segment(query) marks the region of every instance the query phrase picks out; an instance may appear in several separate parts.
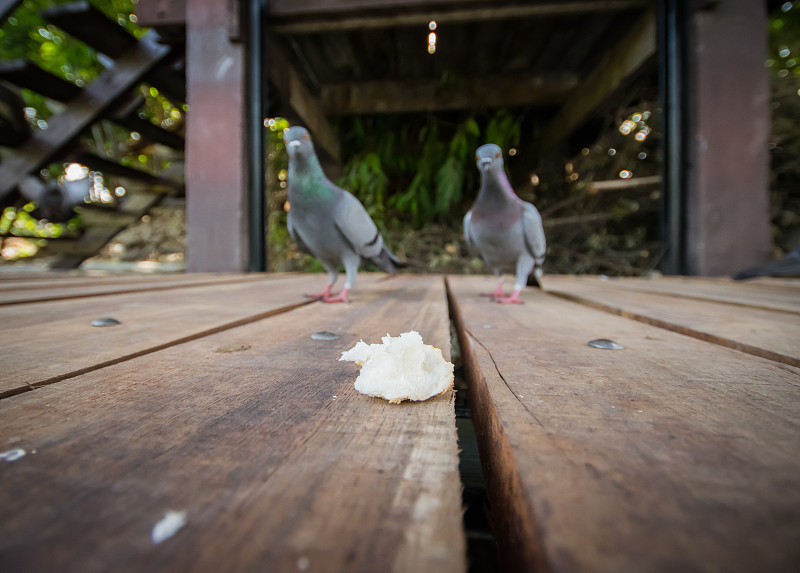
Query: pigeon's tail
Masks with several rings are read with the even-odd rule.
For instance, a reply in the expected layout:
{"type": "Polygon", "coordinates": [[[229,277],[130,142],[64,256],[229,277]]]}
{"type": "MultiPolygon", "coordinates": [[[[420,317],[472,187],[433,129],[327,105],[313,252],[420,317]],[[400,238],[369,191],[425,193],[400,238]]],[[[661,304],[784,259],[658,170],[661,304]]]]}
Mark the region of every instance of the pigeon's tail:
{"type": "Polygon", "coordinates": [[[526,282],[527,286],[543,289],[540,278],[543,274],[541,266],[538,263],[528,277],[526,282]]]}
{"type": "Polygon", "coordinates": [[[779,259],[743,270],[733,276],[733,280],[744,280],[761,276],[786,277],[793,277],[800,276],[800,248],[798,248],[779,259]]]}
{"type": "Polygon", "coordinates": [[[378,256],[371,259],[371,261],[385,271],[393,274],[396,273],[398,268],[405,268],[407,265],[399,259],[384,246],[382,250],[378,256]]]}

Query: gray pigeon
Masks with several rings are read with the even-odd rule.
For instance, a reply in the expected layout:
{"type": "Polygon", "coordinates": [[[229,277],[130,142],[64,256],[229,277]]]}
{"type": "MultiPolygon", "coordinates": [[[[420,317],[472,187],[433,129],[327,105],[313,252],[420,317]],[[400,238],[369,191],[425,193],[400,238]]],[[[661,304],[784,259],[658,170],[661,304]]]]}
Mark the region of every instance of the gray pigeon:
{"type": "Polygon", "coordinates": [[[75,215],[74,206],[81,204],[89,193],[91,185],[91,179],[87,176],[77,180],[65,181],[61,185],[54,181],[46,184],[36,176],[28,176],[21,181],[18,186],[20,192],[24,198],[38,205],[32,213],[36,217],[53,222],[66,222],[75,215]]]}
{"type": "Polygon", "coordinates": [[[493,144],[485,144],[476,150],[477,166],[481,175],[481,186],[475,202],[464,218],[464,232],[468,246],[479,253],[492,271],[500,277],[496,290],[487,295],[504,304],[516,303],[522,305],[519,295],[535,267],[540,268],[545,257],[546,242],[540,214],[532,204],[523,201],[515,194],[505,174],[501,148],[493,144]],[[509,297],[504,294],[501,272],[517,272],[514,291],[509,297]]]}
{"type": "Polygon", "coordinates": [[[284,139],[289,157],[288,184],[288,197],[290,208],[287,219],[289,234],[299,248],[317,258],[328,273],[329,281],[324,291],[308,297],[319,298],[328,303],[348,302],[348,293],[355,283],[357,272],[362,259],[373,263],[388,272],[395,273],[400,262],[386,247],[376,226],[361,203],[350,193],[338,187],[325,176],[316,154],[308,131],[304,127],[296,126],[285,130],[284,139]],[[338,276],[339,264],[344,266],[346,274],[344,288],[338,296],[331,296],[331,290],[338,276]]]}

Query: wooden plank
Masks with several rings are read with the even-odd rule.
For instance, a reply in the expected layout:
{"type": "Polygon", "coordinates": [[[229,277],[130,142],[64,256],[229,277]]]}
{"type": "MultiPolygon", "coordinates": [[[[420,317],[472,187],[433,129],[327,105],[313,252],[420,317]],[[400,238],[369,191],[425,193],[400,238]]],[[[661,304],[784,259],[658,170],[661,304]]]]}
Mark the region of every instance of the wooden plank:
{"type": "Polygon", "coordinates": [[[563,141],[590,116],[593,111],[599,106],[633,74],[656,54],[656,19],[655,8],[651,7],[645,13],[620,40],[616,45],[612,46],[601,62],[565,102],[541,133],[536,138],[536,149],[539,154],[546,153],[563,141]]]}
{"type": "MultiPolygon", "coordinates": [[[[0,337],[0,345],[4,350],[3,370],[0,374],[0,395],[14,394],[36,387],[50,384],[169,346],[271,315],[310,302],[302,295],[320,281],[317,276],[297,276],[272,279],[225,282],[221,281],[154,285],[150,290],[140,290],[108,296],[39,303],[35,306],[21,305],[0,307],[0,314],[4,327],[0,337]],[[122,323],[112,327],[95,327],[90,325],[91,320],[111,316],[122,323]]],[[[365,285],[377,279],[364,278],[365,285]]]]}
{"type": "Polygon", "coordinates": [[[548,288],[557,288],[559,284],[571,284],[576,282],[594,285],[599,288],[609,285],[616,289],[621,289],[652,293],[679,298],[702,300],[760,309],[800,314],[800,298],[796,289],[735,281],[728,278],[702,279],[695,277],[659,277],[654,279],[633,277],[603,279],[595,276],[547,276],[548,288]]]}
{"type": "Polygon", "coordinates": [[[388,113],[403,113],[436,110],[463,109],[476,109],[530,105],[552,105],[561,102],[579,83],[577,77],[568,73],[521,75],[492,75],[478,79],[449,79],[445,86],[441,80],[418,79],[359,81],[324,85],[321,96],[323,110],[332,115],[388,113]]]}
{"type": "Polygon", "coordinates": [[[152,123],[147,119],[139,118],[139,111],[145,102],[145,98],[140,95],[133,98],[123,106],[113,112],[109,115],[109,119],[115,123],[131,131],[135,131],[151,142],[161,144],[177,150],[183,151],[185,144],[185,140],[180,134],[175,131],[170,131],[163,128],[152,123]]]}
{"type": "Polygon", "coordinates": [[[735,307],[699,300],[684,299],[677,303],[674,298],[652,293],[640,293],[616,288],[608,282],[602,287],[577,280],[573,281],[561,280],[551,290],[545,277],[544,287],[550,293],[606,311],[748,353],[795,366],[800,366],[800,322],[794,314],[755,308],[735,307]]]}
{"type": "Polygon", "coordinates": [[[166,189],[174,188],[179,186],[176,182],[152,173],[121,164],[116,161],[105,158],[89,151],[81,151],[74,156],[74,161],[94,170],[147,184],[150,188],[157,186],[166,189]]]}
{"type": "Polygon", "coordinates": [[[170,54],[170,48],[159,44],[153,34],[149,33],[140,39],[137,45],[115,61],[115,66],[102,74],[72,99],[69,107],[63,113],[53,116],[48,122],[48,129],[35,132],[15,153],[0,164],[0,202],[28,174],[41,168],[67,150],[79,135],[121,97],[140,81],[142,76],[170,54]]]}
{"type": "Polygon", "coordinates": [[[186,22],[186,0],[140,0],[135,7],[138,25],[146,27],[163,26],[185,26],[186,22]]]}
{"type": "MultiPolygon", "coordinates": [[[[132,273],[114,273],[82,272],[78,274],[48,271],[35,274],[27,274],[20,277],[10,272],[8,276],[0,275],[0,292],[13,290],[26,291],[49,289],[60,289],[64,287],[94,287],[104,285],[132,285],[140,283],[169,282],[185,281],[189,283],[219,280],[227,282],[238,276],[245,280],[256,280],[267,277],[261,274],[244,274],[240,275],[209,273],[203,273],[189,274],[181,272],[161,274],[155,273],[150,274],[132,273]]],[[[291,276],[299,273],[270,273],[269,277],[291,276]]]]}
{"type": "Polygon", "coordinates": [[[568,14],[579,15],[596,12],[619,11],[646,8],[648,3],[641,0],[601,0],[500,5],[496,1],[488,5],[463,8],[464,2],[449,2],[458,5],[461,9],[444,6],[447,2],[426,2],[399,0],[358,2],[347,5],[325,1],[319,4],[304,2],[278,0],[269,3],[270,17],[283,19],[269,28],[280,34],[301,34],[425,25],[433,19],[440,24],[457,24],[568,14]],[[386,13],[378,15],[358,13],[358,9],[369,9],[371,13],[384,8],[386,13]],[[310,16],[301,20],[290,16],[310,16]]]}
{"type": "Polygon", "coordinates": [[[439,276],[384,281],[349,305],[313,305],[120,364],[59,384],[0,401],[0,442],[25,449],[30,455],[4,465],[0,499],[7,517],[0,524],[0,557],[6,569],[20,571],[238,571],[465,571],[465,566],[452,393],[423,402],[394,405],[356,393],[353,387],[357,366],[337,361],[339,354],[360,339],[376,341],[385,334],[417,329],[427,341],[448,352],[449,328],[443,282],[439,276]],[[150,530],[168,509],[187,511],[187,525],[173,537],[156,546],[150,540],[150,530]],[[341,334],[337,341],[314,341],[308,335],[323,329],[341,334]]]}
{"type": "Polygon", "coordinates": [[[143,291],[151,292],[222,283],[232,283],[247,282],[263,280],[263,275],[223,275],[218,277],[208,276],[201,278],[188,280],[170,277],[163,280],[152,280],[136,281],[92,283],[67,284],[51,289],[5,289],[0,292],[0,306],[25,305],[33,303],[44,303],[65,300],[110,296],[127,293],[143,291]]]}
{"type": "Polygon", "coordinates": [[[490,504],[507,570],[563,572],[794,571],[800,558],[797,540],[800,511],[800,370],[564,301],[532,288],[524,293],[525,306],[503,307],[476,296],[493,282],[488,278],[448,277],[471,396],[472,409],[487,480],[490,504]],[[599,350],[586,345],[594,338],[611,338],[626,347],[622,351],[599,350]]]}

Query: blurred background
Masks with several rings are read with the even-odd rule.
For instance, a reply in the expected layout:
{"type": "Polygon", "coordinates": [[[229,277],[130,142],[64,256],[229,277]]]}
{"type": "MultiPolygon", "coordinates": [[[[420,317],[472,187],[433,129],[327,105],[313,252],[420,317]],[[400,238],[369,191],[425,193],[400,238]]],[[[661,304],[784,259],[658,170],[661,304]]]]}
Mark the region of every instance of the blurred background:
{"type": "MultiPolygon", "coordinates": [[[[277,22],[280,48],[264,47],[268,58],[281,48],[292,67],[301,70],[305,89],[323,101],[337,146],[334,158],[321,151],[328,177],[360,198],[394,252],[411,263],[414,272],[487,273],[481,261],[466,250],[460,221],[476,196],[479,180],[473,153],[480,144],[494,142],[504,150],[507,173],[518,195],[541,210],[549,244],[544,272],[643,275],[659,271],[667,249],[664,238],[664,135],[663,82],[654,56],[576,127],[559,114],[563,102],[577,83],[603,65],[605,55],[599,48],[636,32],[640,12],[621,10],[584,15],[580,29],[566,25],[569,13],[527,20],[508,16],[456,26],[431,20],[422,25],[370,30],[369,14],[345,32],[348,42],[302,30],[303,18],[277,22]],[[390,78],[396,98],[383,101],[376,78],[390,78]],[[373,82],[365,87],[345,84],[356,77],[373,82]],[[436,80],[423,86],[420,69],[436,80]],[[564,136],[559,138],[557,121],[565,122],[564,136]],[[535,67],[536,79],[521,73],[535,67]]],[[[58,268],[183,270],[187,254],[186,202],[194,199],[185,177],[184,145],[192,135],[191,93],[186,98],[185,21],[159,27],[158,45],[173,46],[164,68],[185,83],[176,89],[165,74],[144,76],[71,139],[66,150],[37,171],[41,180],[56,184],[89,177],[89,193],[58,221],[42,218],[38,203],[16,191],[4,194],[0,222],[0,260],[5,268],[26,265],[58,268]]],[[[0,31],[0,90],[3,94],[3,134],[0,163],[13,162],[31,134],[48,131],[52,116],[83,113],[72,99],[36,86],[31,68],[20,68],[22,61],[84,92],[104,74],[122,66],[123,53],[109,56],[97,42],[70,28],[69,6],[84,4],[74,28],[89,27],[101,16],[135,40],[147,39],[133,0],[100,0],[68,4],[44,0],[23,0],[5,13],[0,31]]],[[[800,2],[767,3],[767,56],[762,62],[769,76],[770,133],[768,138],[770,258],[777,258],[800,246],[800,2]]],[[[264,93],[264,164],[266,216],[266,268],[271,271],[322,271],[318,263],[290,242],[286,228],[287,159],[282,140],[283,129],[303,120],[283,112],[278,89],[264,93]]],[[[242,28],[228,33],[232,42],[249,25],[244,18],[242,28]]],[[[213,212],[204,221],[212,237],[213,212]]],[[[312,129],[318,149],[326,147],[312,129]]]]}

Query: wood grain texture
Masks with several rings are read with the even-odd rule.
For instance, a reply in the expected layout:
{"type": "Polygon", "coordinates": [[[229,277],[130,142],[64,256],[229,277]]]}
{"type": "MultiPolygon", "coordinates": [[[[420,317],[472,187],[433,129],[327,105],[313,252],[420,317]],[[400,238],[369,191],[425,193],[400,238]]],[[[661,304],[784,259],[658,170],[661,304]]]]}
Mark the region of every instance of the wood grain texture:
{"type": "MultiPolygon", "coordinates": [[[[0,289],[0,306],[24,304],[81,298],[87,298],[145,291],[160,291],[225,283],[238,283],[264,280],[264,275],[232,274],[200,277],[192,277],[188,280],[180,277],[148,280],[100,280],[68,282],[54,284],[49,281],[35,282],[31,285],[0,289]],[[40,288],[35,287],[39,284],[40,288]]],[[[0,286],[6,287],[8,282],[0,286]]]]}
{"type": "Polygon", "coordinates": [[[544,288],[549,292],[592,307],[671,330],[706,341],[800,368],[800,322],[796,314],[738,306],[733,306],[685,298],[680,300],[654,293],[638,292],[615,287],[615,281],[607,281],[602,285],[592,284],[580,279],[569,280],[565,278],[555,281],[556,285],[552,287],[548,286],[548,277],[544,277],[544,288]]]}
{"type": "MultiPolygon", "coordinates": [[[[185,282],[179,284],[182,288],[117,294],[106,296],[0,307],[2,362],[0,373],[0,397],[56,382],[108,365],[284,311],[309,302],[302,293],[315,291],[324,279],[319,275],[300,275],[291,277],[205,284],[203,278],[193,287],[185,282]],[[93,319],[111,317],[121,322],[117,327],[96,327],[89,325],[93,319]]],[[[362,274],[353,294],[355,301],[359,295],[358,289],[380,279],[385,275],[362,274]]]]}
{"type": "Polygon", "coordinates": [[[800,370],[572,303],[531,288],[523,294],[524,306],[500,306],[477,296],[494,282],[488,278],[449,277],[449,281],[473,403],[473,411],[492,508],[500,508],[501,556],[510,570],[563,572],[796,571],[800,552],[800,370]],[[626,347],[622,351],[597,350],[586,345],[594,338],[611,338],[626,347]]]}
{"type": "Polygon", "coordinates": [[[253,273],[237,275],[233,274],[203,273],[188,274],[182,272],[158,274],[110,274],[102,272],[80,272],[76,273],[48,271],[16,278],[12,273],[6,277],[0,276],[0,291],[19,290],[26,291],[67,287],[110,285],[132,285],[148,283],[185,281],[191,283],[206,279],[229,280],[240,277],[252,280],[259,278],[285,276],[285,273],[273,273],[269,275],[253,273]]]}
{"type": "Polygon", "coordinates": [[[800,279],[795,287],[759,282],[743,282],[725,278],[671,277],[661,277],[653,279],[628,277],[602,279],[597,276],[582,276],[548,275],[545,280],[550,288],[556,288],[561,284],[572,284],[576,282],[602,288],[611,284],[612,288],[654,293],[681,299],[695,299],[768,310],[800,314],[800,279]]]}
{"type": "Polygon", "coordinates": [[[382,335],[415,329],[449,356],[449,329],[443,282],[440,277],[388,279],[360,289],[350,305],[312,305],[122,363],[0,402],[0,443],[25,449],[29,454],[15,462],[0,464],[0,500],[6,517],[0,523],[0,561],[8,571],[305,571],[461,571],[465,569],[452,392],[424,402],[394,405],[355,392],[356,365],[337,361],[340,353],[361,339],[375,343],[382,335]],[[150,540],[150,530],[168,509],[187,511],[188,524],[173,537],[156,546],[150,540]],[[336,341],[314,341],[309,334],[325,329],[341,335],[336,341]],[[240,345],[250,347],[237,352],[223,351],[240,345]]]}

